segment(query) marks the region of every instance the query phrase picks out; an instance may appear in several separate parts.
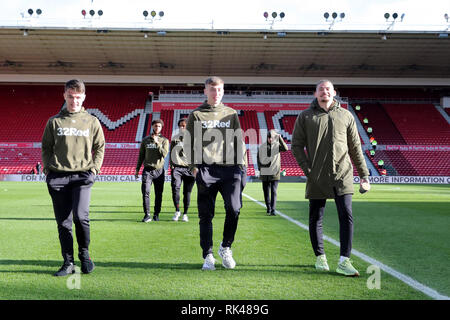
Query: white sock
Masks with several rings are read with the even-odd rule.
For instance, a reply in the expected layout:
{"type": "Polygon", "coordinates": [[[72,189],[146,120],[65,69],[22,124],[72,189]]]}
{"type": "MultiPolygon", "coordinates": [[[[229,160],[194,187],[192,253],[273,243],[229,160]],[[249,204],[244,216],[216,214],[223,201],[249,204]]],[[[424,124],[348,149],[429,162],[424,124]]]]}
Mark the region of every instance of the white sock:
{"type": "Polygon", "coordinates": [[[339,264],[340,263],[341,263],[346,259],[348,259],[348,257],[342,256],[340,256],[339,264]]]}

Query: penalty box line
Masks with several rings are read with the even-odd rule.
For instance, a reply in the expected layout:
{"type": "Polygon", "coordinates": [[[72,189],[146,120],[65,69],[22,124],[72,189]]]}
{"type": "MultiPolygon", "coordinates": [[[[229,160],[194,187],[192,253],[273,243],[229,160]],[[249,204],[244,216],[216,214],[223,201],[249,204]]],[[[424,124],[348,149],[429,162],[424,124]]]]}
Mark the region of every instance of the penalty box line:
{"type": "MultiPolygon", "coordinates": [[[[356,250],[352,249],[352,254],[360,258],[369,264],[378,266],[382,270],[387,273],[403,282],[409,286],[421,292],[434,299],[439,300],[450,300],[450,297],[441,294],[434,289],[428,287],[408,276],[403,274],[398,271],[363,253],[356,250]]],[[[278,210],[276,210],[276,214],[294,224],[307,231],[309,231],[309,227],[306,225],[286,215],[278,210]]],[[[338,247],[340,247],[340,243],[334,239],[325,235],[324,234],[323,239],[329,242],[338,247]]],[[[242,192],[242,195],[261,206],[265,208],[266,205],[250,196],[242,192]]]]}

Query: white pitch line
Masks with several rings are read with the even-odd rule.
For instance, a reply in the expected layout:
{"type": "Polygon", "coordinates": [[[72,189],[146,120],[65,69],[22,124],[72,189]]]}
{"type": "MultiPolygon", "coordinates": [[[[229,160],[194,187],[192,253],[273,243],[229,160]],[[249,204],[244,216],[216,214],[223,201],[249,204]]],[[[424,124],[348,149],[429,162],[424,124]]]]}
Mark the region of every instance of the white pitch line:
{"type": "MultiPolygon", "coordinates": [[[[450,300],[450,297],[441,294],[435,290],[422,284],[410,277],[401,273],[394,269],[382,263],[377,260],[366,255],[356,250],[352,249],[352,254],[360,258],[370,264],[378,266],[382,270],[413,288],[421,292],[434,299],[439,300],[450,300]]],[[[308,226],[288,216],[277,210],[276,209],[276,214],[285,219],[295,224],[303,229],[307,231],[310,230],[308,226]]],[[[324,235],[322,238],[340,248],[340,243],[334,239],[324,235]]],[[[265,208],[267,206],[259,201],[244,193],[241,194],[256,203],[265,208]]]]}

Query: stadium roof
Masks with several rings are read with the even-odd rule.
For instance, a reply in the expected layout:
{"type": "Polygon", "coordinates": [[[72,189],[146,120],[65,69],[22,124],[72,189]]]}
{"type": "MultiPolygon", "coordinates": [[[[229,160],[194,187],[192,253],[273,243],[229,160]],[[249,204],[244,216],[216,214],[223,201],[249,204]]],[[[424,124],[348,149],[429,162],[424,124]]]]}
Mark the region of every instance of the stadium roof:
{"type": "Polygon", "coordinates": [[[225,77],[251,77],[256,84],[261,79],[281,77],[286,78],[368,78],[415,79],[423,82],[434,78],[430,83],[450,86],[450,39],[447,33],[423,32],[329,31],[277,31],[269,32],[253,30],[169,30],[165,31],[131,30],[55,29],[42,28],[34,29],[0,28],[0,82],[10,75],[82,75],[148,77],[168,77],[218,75],[225,77]]]}

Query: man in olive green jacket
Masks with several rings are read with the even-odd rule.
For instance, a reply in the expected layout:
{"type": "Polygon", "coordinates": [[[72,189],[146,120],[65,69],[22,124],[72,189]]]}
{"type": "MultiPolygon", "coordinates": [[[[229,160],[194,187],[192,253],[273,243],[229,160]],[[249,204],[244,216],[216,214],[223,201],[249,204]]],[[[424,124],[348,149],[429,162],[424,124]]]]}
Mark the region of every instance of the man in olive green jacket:
{"type": "Polygon", "coordinates": [[[164,168],[165,158],[169,151],[169,140],[161,135],[161,131],[163,127],[163,122],[160,118],[152,121],[152,133],[142,140],[136,167],[135,178],[138,179],[140,169],[143,164],[141,189],[143,202],[144,217],[141,221],[145,223],[152,221],[150,214],[150,191],[152,183],[154,184],[155,196],[155,200],[153,220],[155,221],[159,221],[159,214],[161,210],[162,198],[164,188],[165,176],[165,172],[164,168]]]}
{"type": "Polygon", "coordinates": [[[262,182],[264,197],[267,210],[267,213],[271,215],[275,215],[278,183],[280,179],[281,165],[281,156],[280,152],[288,151],[288,146],[280,135],[274,130],[270,130],[267,135],[267,141],[262,144],[258,149],[257,158],[257,162],[260,174],[259,177],[262,182]]]}
{"type": "Polygon", "coordinates": [[[295,123],[292,138],[292,152],[307,178],[305,198],[309,199],[309,229],[311,241],[314,252],[317,257],[316,266],[318,270],[329,270],[323,246],[322,224],[325,207],[326,199],[334,199],[338,210],[340,229],[340,260],[336,272],[349,276],[359,276],[358,272],[351,264],[349,259],[351,252],[353,234],[352,195],[354,191],[352,160],[361,178],[361,188],[369,189],[368,173],[355,121],[351,113],[347,110],[341,107],[339,102],[334,99],[336,92],[332,83],[327,80],[322,80],[316,86],[315,99],[307,110],[300,113],[295,123]]]}
{"type": "Polygon", "coordinates": [[[89,255],[90,231],[89,209],[91,193],[91,188],[94,183],[94,176],[100,172],[104,156],[105,142],[103,131],[99,120],[85,111],[82,105],[85,99],[85,86],[81,80],[76,79],[66,82],[64,91],[65,107],[57,114],[49,119],[43,133],[42,142],[42,155],[43,171],[46,176],[46,180],[49,193],[52,199],[55,217],[57,223],[62,256],[64,261],[63,266],[53,275],[58,276],[66,276],[75,272],[72,227],[73,222],[76,228],[76,237],[78,245],[78,256],[81,262],[81,272],[88,273],[93,271],[95,266],[89,255]]]}

